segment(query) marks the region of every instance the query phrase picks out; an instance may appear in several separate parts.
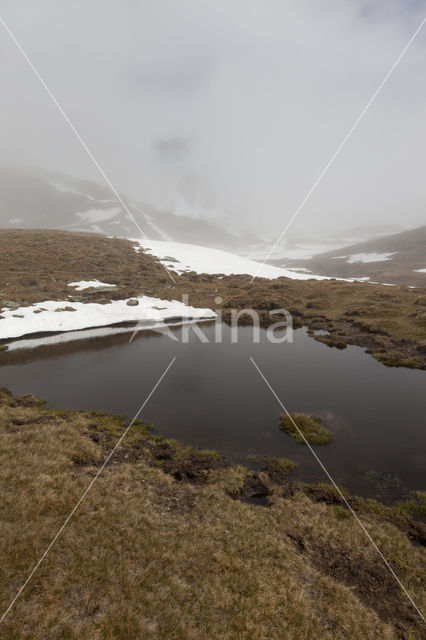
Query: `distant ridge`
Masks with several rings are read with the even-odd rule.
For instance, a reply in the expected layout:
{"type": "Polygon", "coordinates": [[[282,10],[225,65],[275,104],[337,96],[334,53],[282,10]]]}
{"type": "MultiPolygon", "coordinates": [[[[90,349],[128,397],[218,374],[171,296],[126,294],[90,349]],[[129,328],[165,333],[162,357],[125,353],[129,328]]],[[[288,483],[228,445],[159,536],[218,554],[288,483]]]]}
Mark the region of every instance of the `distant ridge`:
{"type": "MultiPolygon", "coordinates": [[[[0,228],[44,228],[95,232],[113,236],[134,237],[139,235],[137,227],[124,212],[107,186],[61,174],[46,171],[0,167],[0,228]]],[[[128,199],[123,195],[128,207],[149,240],[175,241],[201,245],[232,251],[237,251],[239,247],[251,248],[264,247],[270,240],[240,228],[218,221],[177,214],[165,210],[161,210],[149,204],[128,199]]]]}
{"type": "Polygon", "coordinates": [[[360,278],[367,277],[372,281],[392,284],[416,286],[426,286],[426,268],[426,225],[418,228],[354,244],[319,254],[304,260],[274,260],[273,264],[288,268],[308,270],[319,275],[331,276],[345,278],[360,278]]]}

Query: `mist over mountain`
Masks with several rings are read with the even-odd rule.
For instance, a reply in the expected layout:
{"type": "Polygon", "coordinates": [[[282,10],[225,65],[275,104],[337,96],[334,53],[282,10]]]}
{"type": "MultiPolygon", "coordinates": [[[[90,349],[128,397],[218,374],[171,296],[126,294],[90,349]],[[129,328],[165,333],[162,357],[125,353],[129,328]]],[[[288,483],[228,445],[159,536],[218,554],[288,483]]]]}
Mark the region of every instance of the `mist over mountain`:
{"type": "MultiPolygon", "coordinates": [[[[0,227],[9,228],[38,228],[96,232],[113,236],[140,237],[140,233],[135,223],[122,208],[112,193],[108,186],[62,174],[37,170],[9,168],[3,167],[0,171],[0,227]]],[[[164,240],[197,244],[205,244],[210,247],[233,250],[243,247],[247,249],[266,246],[272,242],[272,238],[255,234],[246,229],[234,228],[220,220],[215,221],[184,215],[179,215],[167,210],[161,210],[147,203],[130,200],[123,194],[124,199],[133,216],[149,240],[164,240]]]]}
{"type": "MultiPolygon", "coordinates": [[[[158,208],[150,203],[131,199],[125,194],[121,194],[135,220],[131,220],[107,185],[60,173],[31,168],[22,168],[2,166],[0,170],[0,228],[60,229],[64,230],[93,232],[120,237],[141,237],[136,221],[148,240],[159,240],[202,245],[228,251],[262,261],[276,240],[276,236],[265,230],[256,231],[243,224],[236,225],[224,218],[205,217],[194,204],[194,215],[178,213],[179,209],[158,208]]],[[[401,229],[397,224],[365,226],[332,232],[294,233],[290,230],[275,249],[272,258],[281,260],[304,259],[331,249],[339,248],[369,239],[385,236],[401,229]]],[[[184,199],[184,210],[188,208],[188,200],[184,199]]],[[[167,154],[171,150],[167,144],[167,154]]]]}
{"type": "MultiPolygon", "coordinates": [[[[423,19],[425,2],[396,0],[338,0],[258,3],[254,0],[236,0],[231,3],[188,0],[184,11],[178,2],[145,3],[100,1],[67,3],[44,0],[37,2],[4,0],[3,18],[113,184],[136,202],[149,202],[157,209],[204,219],[219,218],[236,227],[270,230],[277,238],[423,19]]],[[[332,233],[353,227],[393,223],[412,228],[424,224],[424,196],[426,75],[424,71],[425,38],[419,33],[290,229],[294,234],[332,233]]],[[[90,158],[16,46],[4,32],[0,62],[2,81],[1,163],[19,162],[97,181],[99,177],[90,158]]]]}
{"type": "Polygon", "coordinates": [[[273,264],[289,267],[299,271],[343,278],[364,278],[378,282],[401,285],[420,286],[426,286],[426,225],[418,228],[398,233],[375,238],[316,255],[306,260],[272,260],[273,264]]]}

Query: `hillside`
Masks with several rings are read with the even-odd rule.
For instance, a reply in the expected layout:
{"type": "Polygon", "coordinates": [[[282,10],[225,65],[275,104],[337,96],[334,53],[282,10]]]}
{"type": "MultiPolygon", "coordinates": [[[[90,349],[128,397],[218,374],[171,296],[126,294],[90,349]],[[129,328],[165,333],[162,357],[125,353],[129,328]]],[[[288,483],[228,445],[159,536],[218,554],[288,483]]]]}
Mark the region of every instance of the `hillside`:
{"type": "MultiPolygon", "coordinates": [[[[65,174],[34,169],[15,168],[3,166],[0,170],[0,228],[55,229],[101,233],[109,236],[130,237],[141,236],[134,222],[127,217],[108,186],[100,178],[97,182],[74,177],[65,174]]],[[[279,230],[252,231],[240,223],[234,223],[225,217],[221,219],[197,215],[189,215],[184,207],[183,211],[171,211],[146,202],[129,199],[124,192],[123,197],[135,219],[149,241],[175,242],[195,244],[228,251],[262,262],[276,240],[279,230]]],[[[272,257],[280,260],[305,259],[319,253],[402,230],[394,225],[378,225],[317,233],[308,232],[294,233],[291,228],[274,251],[272,257]]]]}
{"type": "MultiPolygon", "coordinates": [[[[140,235],[137,227],[122,210],[121,204],[117,202],[108,186],[62,174],[38,170],[27,170],[2,167],[0,171],[0,228],[60,229],[101,233],[112,236],[129,237],[140,235]]],[[[264,245],[272,242],[243,229],[233,227],[220,221],[197,218],[186,215],[177,215],[172,212],[158,209],[147,203],[129,200],[124,193],[123,197],[133,216],[149,240],[173,241],[207,245],[215,248],[234,250],[237,246],[255,250],[261,247],[260,254],[264,253],[264,245]]]]}
{"type": "Polygon", "coordinates": [[[368,278],[374,282],[415,286],[426,286],[426,225],[419,228],[346,246],[342,248],[315,255],[311,259],[295,260],[274,260],[269,262],[275,265],[321,275],[343,278],[368,278]]]}

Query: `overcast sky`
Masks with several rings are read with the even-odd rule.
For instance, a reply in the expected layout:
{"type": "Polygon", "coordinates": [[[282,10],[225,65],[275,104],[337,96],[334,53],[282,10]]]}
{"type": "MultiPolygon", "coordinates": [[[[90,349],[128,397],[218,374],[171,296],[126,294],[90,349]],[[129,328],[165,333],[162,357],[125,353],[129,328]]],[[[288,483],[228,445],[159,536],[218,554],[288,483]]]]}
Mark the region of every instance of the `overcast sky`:
{"type": "MultiPolygon", "coordinates": [[[[426,1],[418,0],[93,0],[8,0],[1,2],[1,14],[113,182],[127,194],[152,203],[202,215],[229,215],[232,219],[281,231],[426,13],[426,1]]],[[[330,230],[369,224],[389,223],[409,227],[426,223],[426,30],[425,26],[295,223],[291,231],[330,230]]],[[[101,181],[87,156],[6,33],[0,25],[1,121],[1,162],[31,164],[101,181]]]]}

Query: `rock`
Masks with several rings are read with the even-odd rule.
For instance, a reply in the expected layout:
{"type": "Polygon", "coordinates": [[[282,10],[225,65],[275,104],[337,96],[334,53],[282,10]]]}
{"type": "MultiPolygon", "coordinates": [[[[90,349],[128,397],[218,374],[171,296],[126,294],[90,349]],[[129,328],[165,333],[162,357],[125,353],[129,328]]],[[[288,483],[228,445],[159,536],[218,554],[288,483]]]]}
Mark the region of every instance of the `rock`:
{"type": "Polygon", "coordinates": [[[4,306],[14,309],[19,308],[20,305],[16,302],[12,301],[6,301],[2,304],[4,304],[4,306]]]}
{"type": "Polygon", "coordinates": [[[80,302],[84,299],[83,298],[82,296],[70,296],[68,297],[69,301],[74,302],[80,302]]]}
{"type": "Polygon", "coordinates": [[[37,309],[33,311],[33,313],[38,314],[42,312],[42,309],[37,309]]]}
{"type": "Polygon", "coordinates": [[[137,299],[133,298],[131,299],[129,299],[126,304],[129,306],[136,306],[140,303],[139,302],[137,299]]]}
{"type": "Polygon", "coordinates": [[[6,345],[0,345],[0,351],[4,351],[8,350],[9,347],[6,345]]]}
{"type": "Polygon", "coordinates": [[[57,308],[56,307],[55,312],[61,312],[68,311],[73,312],[77,310],[70,306],[66,306],[63,308],[57,308]]]}
{"type": "Polygon", "coordinates": [[[93,288],[88,289],[86,292],[87,295],[92,295],[100,293],[106,293],[117,290],[119,286],[115,285],[112,285],[108,286],[104,286],[93,288]]]}
{"type": "Polygon", "coordinates": [[[24,318],[24,315],[18,314],[13,314],[13,317],[20,318],[24,318]]]}

